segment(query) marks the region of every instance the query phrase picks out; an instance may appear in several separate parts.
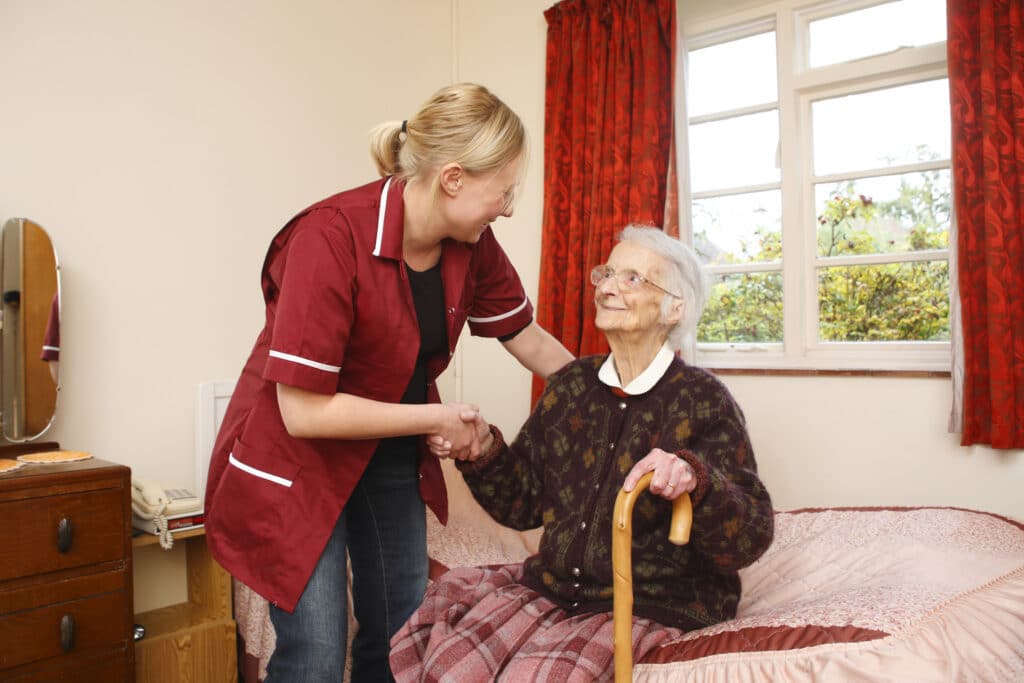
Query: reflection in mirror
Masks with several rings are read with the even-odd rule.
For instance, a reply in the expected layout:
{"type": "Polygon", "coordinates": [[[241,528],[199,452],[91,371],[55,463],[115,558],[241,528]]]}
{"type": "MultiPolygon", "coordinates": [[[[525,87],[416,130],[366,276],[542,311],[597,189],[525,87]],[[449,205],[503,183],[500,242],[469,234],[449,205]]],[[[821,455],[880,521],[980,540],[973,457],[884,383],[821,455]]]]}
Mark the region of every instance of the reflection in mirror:
{"type": "Polygon", "coordinates": [[[29,219],[14,218],[6,221],[0,234],[0,290],[2,294],[0,313],[0,412],[3,439],[14,442],[23,442],[37,438],[47,430],[54,420],[59,382],[59,339],[60,305],[59,266],[52,242],[44,229],[29,219]]]}

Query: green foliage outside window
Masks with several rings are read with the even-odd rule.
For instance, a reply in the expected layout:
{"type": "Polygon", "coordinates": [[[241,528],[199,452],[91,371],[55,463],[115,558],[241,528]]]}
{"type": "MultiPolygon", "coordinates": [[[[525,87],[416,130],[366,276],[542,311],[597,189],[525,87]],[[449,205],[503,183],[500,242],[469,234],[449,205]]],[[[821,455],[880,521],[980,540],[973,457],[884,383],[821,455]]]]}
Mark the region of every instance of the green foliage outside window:
{"type": "MultiPolygon", "coordinates": [[[[916,341],[949,339],[949,274],[948,259],[884,264],[823,267],[818,270],[819,338],[823,341],[916,341]]],[[[891,200],[877,202],[858,192],[853,180],[834,188],[824,203],[815,228],[819,258],[949,249],[950,189],[939,170],[913,174],[917,183],[901,177],[898,194],[891,200]]],[[[703,342],[757,343],[782,341],[783,302],[781,272],[724,275],[715,278],[697,336],[703,342]]],[[[757,229],[758,244],[755,252],[743,254],[744,262],[775,262],[781,257],[781,239],[777,231],[757,229]]],[[[706,242],[708,235],[697,234],[696,243],[706,242]]],[[[721,262],[738,262],[728,255],[721,262]]]]}
{"type": "MultiPolygon", "coordinates": [[[[782,341],[783,307],[782,277],[780,272],[729,275],[715,278],[710,289],[711,293],[698,329],[698,341],[705,342],[760,343],[782,341]]],[[[768,240],[778,243],[778,237],[776,233],[762,236],[768,240]]]]}

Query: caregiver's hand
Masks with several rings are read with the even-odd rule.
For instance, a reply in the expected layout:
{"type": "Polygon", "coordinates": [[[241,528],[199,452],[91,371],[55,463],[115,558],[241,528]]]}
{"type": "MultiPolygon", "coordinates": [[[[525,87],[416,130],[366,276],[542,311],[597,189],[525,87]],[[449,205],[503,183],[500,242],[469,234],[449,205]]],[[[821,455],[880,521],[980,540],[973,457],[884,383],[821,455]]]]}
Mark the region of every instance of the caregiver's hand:
{"type": "Polygon", "coordinates": [[[487,452],[493,443],[493,437],[490,431],[488,423],[482,417],[476,407],[471,406],[461,411],[459,416],[464,425],[474,429],[479,449],[475,454],[465,451],[458,451],[453,442],[441,434],[432,434],[425,439],[429,451],[437,457],[472,461],[478,458],[480,454],[487,452]]]}

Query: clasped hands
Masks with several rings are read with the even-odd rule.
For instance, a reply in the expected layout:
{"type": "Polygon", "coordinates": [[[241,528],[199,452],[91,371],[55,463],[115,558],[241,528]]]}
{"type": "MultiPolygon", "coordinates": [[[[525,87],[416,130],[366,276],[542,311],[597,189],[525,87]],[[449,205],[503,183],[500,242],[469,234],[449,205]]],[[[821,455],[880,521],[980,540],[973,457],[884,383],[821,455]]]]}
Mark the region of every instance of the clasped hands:
{"type": "MultiPolygon", "coordinates": [[[[428,448],[436,457],[468,461],[474,461],[490,449],[493,439],[489,426],[476,406],[470,404],[446,403],[446,419],[441,433],[429,435],[426,440],[428,448]]],[[[683,458],[659,448],[655,448],[634,465],[623,482],[623,489],[631,491],[642,476],[648,472],[655,472],[648,490],[653,494],[669,500],[674,500],[684,493],[690,493],[696,488],[697,478],[692,466],[683,458]]]]}
{"type": "Polygon", "coordinates": [[[477,406],[463,403],[446,403],[445,408],[444,420],[438,433],[429,435],[426,440],[428,448],[436,457],[468,461],[475,461],[492,446],[493,438],[488,423],[483,419],[477,406]]]}

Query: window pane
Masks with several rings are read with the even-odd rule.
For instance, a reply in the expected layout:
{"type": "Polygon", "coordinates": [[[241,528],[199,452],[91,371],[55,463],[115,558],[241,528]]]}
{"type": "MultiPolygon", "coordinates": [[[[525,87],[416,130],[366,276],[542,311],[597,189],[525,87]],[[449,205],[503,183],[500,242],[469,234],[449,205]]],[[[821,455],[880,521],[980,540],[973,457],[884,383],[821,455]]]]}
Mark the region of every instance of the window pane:
{"type": "Polygon", "coordinates": [[[686,84],[688,116],[697,116],[777,101],[776,45],[774,32],[768,32],[688,52],[688,76],[686,84]]]}
{"type": "Polygon", "coordinates": [[[693,218],[694,244],[697,252],[706,263],[713,265],[773,261],[781,259],[781,192],[777,191],[761,192],[693,200],[693,218]]]}
{"type": "Polygon", "coordinates": [[[690,126],[689,131],[691,190],[697,192],[766,183],[778,182],[780,177],[777,156],[779,134],[777,110],[690,126]]]}
{"type": "Polygon", "coordinates": [[[824,268],[818,270],[819,339],[823,341],[949,341],[949,269],[947,260],[928,262],[824,268]]]}
{"type": "Polygon", "coordinates": [[[860,254],[901,253],[931,249],[948,249],[951,205],[951,183],[948,169],[909,174],[860,179],[839,184],[819,184],[815,186],[818,256],[824,257],[860,254]]]}
{"type": "Polygon", "coordinates": [[[734,343],[755,342],[780,342],[782,338],[783,310],[782,279],[781,273],[752,273],[718,276],[713,280],[709,299],[698,328],[698,342],[730,342],[734,343]]]}
{"type": "Polygon", "coordinates": [[[946,40],[946,0],[902,0],[810,22],[810,66],[814,67],[848,61],[892,51],[902,47],[913,47],[946,40]]]}
{"type": "Polygon", "coordinates": [[[853,95],[816,101],[812,105],[814,173],[820,175],[876,168],[883,168],[929,160],[949,158],[951,145],[948,80],[940,79],[853,95]]]}

